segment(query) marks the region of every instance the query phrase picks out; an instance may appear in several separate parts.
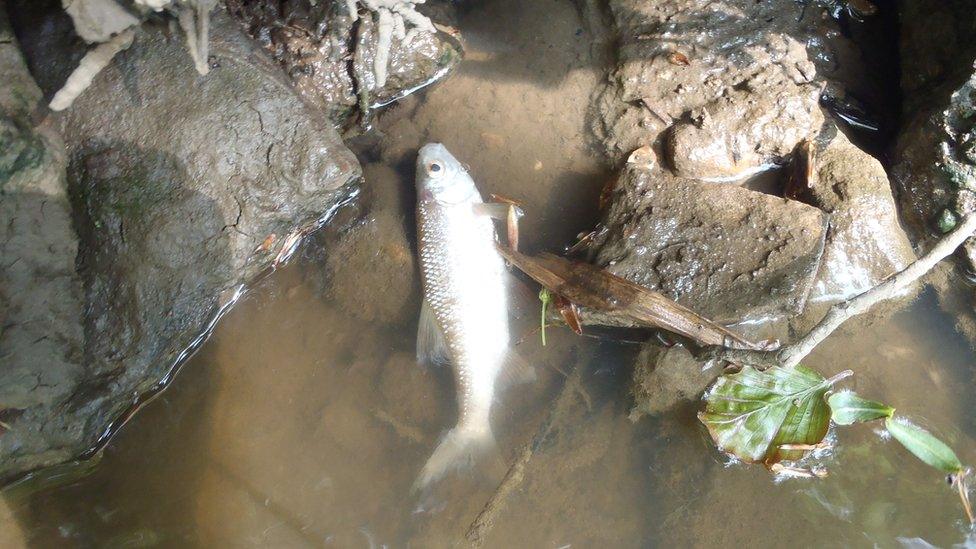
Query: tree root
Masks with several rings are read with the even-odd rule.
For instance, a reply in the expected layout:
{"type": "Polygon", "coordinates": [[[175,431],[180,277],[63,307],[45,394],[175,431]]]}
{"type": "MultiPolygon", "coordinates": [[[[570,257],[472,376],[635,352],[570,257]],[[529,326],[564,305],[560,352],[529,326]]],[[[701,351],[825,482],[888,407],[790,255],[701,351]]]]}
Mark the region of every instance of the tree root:
{"type": "Polygon", "coordinates": [[[479,546],[483,544],[497,517],[507,503],[509,497],[522,483],[526,469],[536,450],[544,443],[555,427],[559,425],[563,417],[577,397],[581,398],[588,407],[590,407],[589,396],[582,387],[580,370],[578,366],[565,381],[546,418],[540,425],[531,440],[519,451],[517,459],[513,462],[505,476],[494,493],[469,527],[465,535],[466,540],[473,546],[479,546]]]}

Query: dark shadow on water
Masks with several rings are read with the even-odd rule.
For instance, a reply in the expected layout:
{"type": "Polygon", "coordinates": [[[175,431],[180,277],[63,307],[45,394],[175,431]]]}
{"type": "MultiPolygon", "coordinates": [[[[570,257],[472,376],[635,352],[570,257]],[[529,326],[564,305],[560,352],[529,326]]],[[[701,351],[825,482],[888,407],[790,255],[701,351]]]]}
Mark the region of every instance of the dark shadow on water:
{"type": "Polygon", "coordinates": [[[210,437],[211,393],[215,389],[210,371],[205,365],[208,353],[204,351],[194,359],[199,367],[187,369],[180,378],[180,390],[165,393],[127,425],[118,436],[119,443],[112,443],[104,450],[100,461],[90,475],[66,485],[46,489],[18,501],[8,500],[30,547],[78,546],[83,547],[198,546],[195,500],[202,477],[207,469],[206,445],[210,437]]]}

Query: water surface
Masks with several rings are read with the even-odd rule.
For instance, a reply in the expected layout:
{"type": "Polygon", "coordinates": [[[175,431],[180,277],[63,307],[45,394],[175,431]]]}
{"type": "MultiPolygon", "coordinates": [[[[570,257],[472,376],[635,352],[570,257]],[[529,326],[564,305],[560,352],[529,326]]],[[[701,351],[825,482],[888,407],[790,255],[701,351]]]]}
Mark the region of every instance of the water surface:
{"type": "MultiPolygon", "coordinates": [[[[300,256],[246,295],[168,389],[123,429],[88,475],[30,493],[12,492],[0,517],[4,545],[58,546],[435,547],[457,544],[493,492],[508,465],[535,434],[566,382],[578,371],[579,388],[570,393],[526,468],[523,482],[499,514],[486,544],[493,547],[694,546],[884,546],[961,543],[968,536],[957,498],[940,477],[869,426],[848,427],[834,435],[836,448],[823,462],[831,474],[826,479],[777,481],[761,468],[732,464],[712,447],[691,403],[665,415],[631,422],[628,384],[638,347],[550,331],[546,348],[532,331],[538,320],[532,287],[516,286],[518,351],[538,369],[538,382],[512,388],[500,396],[493,416],[500,452],[466,475],[449,478],[428,495],[412,493],[411,484],[442,433],[455,422],[454,391],[449,372],[415,365],[414,342],[420,291],[413,259],[413,154],[425,141],[443,141],[469,169],[483,191],[521,199],[527,211],[522,239],[529,250],[558,249],[595,221],[597,196],[610,174],[587,144],[587,104],[605,70],[572,2],[496,0],[467,9],[460,22],[470,52],[458,73],[422,97],[410,98],[384,115],[377,132],[354,141],[366,172],[363,197],[303,246],[300,256]]],[[[887,402],[938,431],[967,462],[976,456],[972,350],[928,293],[908,309],[874,325],[856,321],[822,345],[806,362],[828,376],[849,367],[857,373],[847,386],[887,402]]]]}

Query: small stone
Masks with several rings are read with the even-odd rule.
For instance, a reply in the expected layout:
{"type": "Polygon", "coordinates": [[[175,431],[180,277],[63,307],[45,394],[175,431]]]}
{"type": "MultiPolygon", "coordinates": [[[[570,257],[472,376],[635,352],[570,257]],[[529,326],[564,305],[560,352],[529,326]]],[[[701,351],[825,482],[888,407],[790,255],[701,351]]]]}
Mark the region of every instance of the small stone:
{"type": "Polygon", "coordinates": [[[949,208],[943,209],[936,221],[937,228],[943,233],[948,233],[957,225],[958,219],[956,215],[949,208]]]}

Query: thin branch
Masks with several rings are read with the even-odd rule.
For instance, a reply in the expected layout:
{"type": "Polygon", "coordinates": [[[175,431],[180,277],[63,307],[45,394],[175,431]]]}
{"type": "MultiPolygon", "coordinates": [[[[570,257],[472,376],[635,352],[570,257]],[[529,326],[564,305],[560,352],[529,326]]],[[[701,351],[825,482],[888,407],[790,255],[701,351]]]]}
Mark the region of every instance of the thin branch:
{"type": "Polygon", "coordinates": [[[833,305],[821,321],[802,338],[794,343],[774,351],[758,351],[729,349],[713,346],[704,348],[696,353],[699,359],[712,360],[716,359],[742,365],[749,365],[759,368],[766,368],[774,366],[794,367],[818,345],[848,319],[865,312],[878,303],[898,296],[952,253],[976,232],[976,214],[970,214],[963,218],[955,228],[947,234],[927,253],[903,269],[869,290],[847,300],[833,305]]]}
{"type": "Polygon", "coordinates": [[[50,104],[51,111],[61,111],[68,108],[80,94],[90,86],[95,76],[108,65],[117,53],[128,48],[132,43],[134,36],[134,30],[130,28],[123,31],[108,41],[98,45],[87,52],[80,62],[78,67],[72,72],[63,86],[55,95],[50,104]]]}
{"type": "Polygon", "coordinates": [[[531,440],[524,445],[496,490],[467,530],[465,537],[473,548],[483,545],[488,534],[493,527],[496,519],[507,504],[509,498],[523,482],[526,468],[533,457],[536,449],[541,447],[556,425],[560,423],[576,395],[581,395],[589,406],[589,401],[581,384],[581,375],[578,367],[564,383],[559,395],[555,400],[547,416],[539,426],[531,440]]]}

